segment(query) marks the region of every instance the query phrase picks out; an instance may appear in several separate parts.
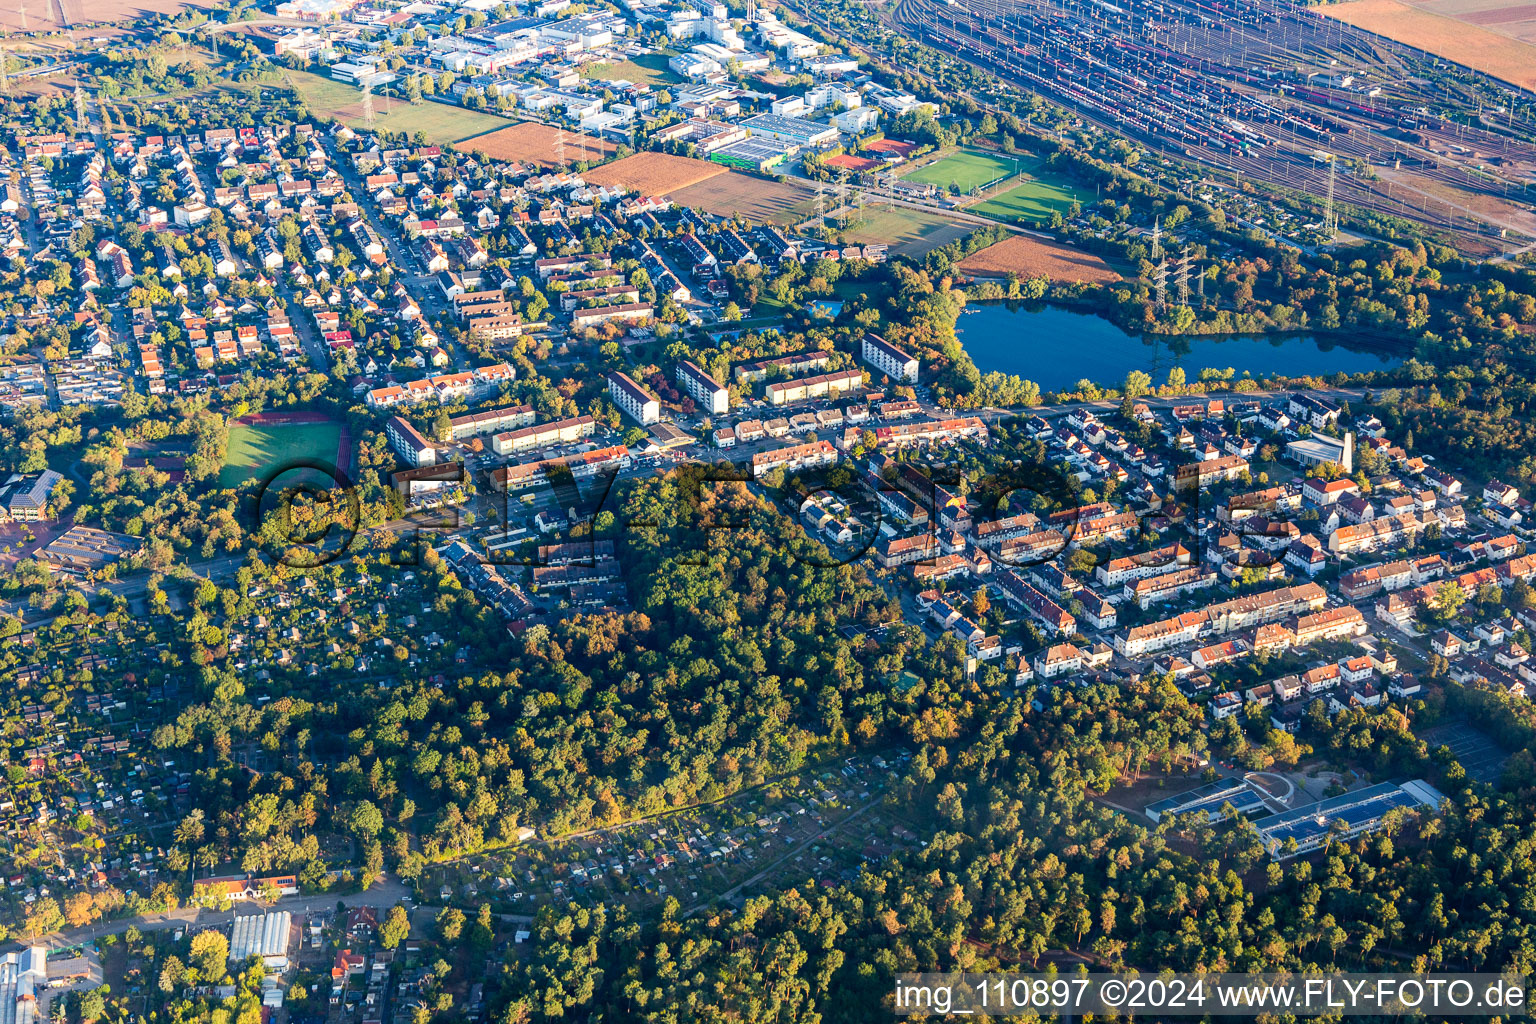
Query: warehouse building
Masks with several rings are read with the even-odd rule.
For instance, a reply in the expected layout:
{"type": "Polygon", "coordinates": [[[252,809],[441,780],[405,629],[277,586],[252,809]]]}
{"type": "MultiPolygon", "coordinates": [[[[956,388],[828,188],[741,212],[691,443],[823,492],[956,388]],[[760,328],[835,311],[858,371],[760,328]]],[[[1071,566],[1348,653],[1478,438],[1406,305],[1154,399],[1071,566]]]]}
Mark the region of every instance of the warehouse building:
{"type": "Polygon", "coordinates": [[[756,137],[732,142],[721,146],[707,155],[711,161],[727,166],[751,171],[766,172],[782,163],[797,151],[797,145],[776,138],[756,137]]]}
{"type": "Polygon", "coordinates": [[[34,1024],[38,1019],[37,993],[47,987],[46,947],[33,946],[22,950],[10,952],[0,956],[0,1024],[34,1024]]]}
{"type": "Polygon", "coordinates": [[[754,136],[765,136],[778,139],[801,147],[819,147],[836,141],[840,134],[836,128],[804,119],[767,113],[755,115],[741,122],[741,127],[745,128],[754,136]]]}
{"type": "Polygon", "coordinates": [[[242,964],[251,956],[259,956],[267,968],[276,971],[285,971],[289,964],[287,953],[291,929],[291,914],[284,910],[268,913],[237,916],[232,923],[228,958],[235,964],[242,964]]]}

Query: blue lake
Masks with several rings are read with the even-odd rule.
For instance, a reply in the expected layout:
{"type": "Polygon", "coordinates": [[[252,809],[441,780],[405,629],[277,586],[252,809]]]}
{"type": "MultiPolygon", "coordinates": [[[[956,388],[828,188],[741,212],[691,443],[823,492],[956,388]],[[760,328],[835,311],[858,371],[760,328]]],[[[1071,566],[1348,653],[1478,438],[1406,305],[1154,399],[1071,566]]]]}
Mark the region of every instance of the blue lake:
{"type": "Polygon", "coordinates": [[[1279,373],[1294,375],[1349,373],[1389,369],[1402,364],[1412,353],[1408,343],[1396,351],[1386,348],[1347,348],[1332,337],[1319,338],[1303,334],[1259,336],[1133,336],[1105,318],[1050,306],[1007,303],[971,303],[960,317],[956,329],[962,344],[982,373],[997,370],[1035,381],[1044,391],[1069,390],[1084,378],[1106,387],[1119,387],[1130,370],[1147,371],[1155,385],[1163,385],[1171,368],[1182,367],[1191,381],[1205,368],[1234,368],[1239,378],[1246,371],[1255,377],[1279,373]]]}

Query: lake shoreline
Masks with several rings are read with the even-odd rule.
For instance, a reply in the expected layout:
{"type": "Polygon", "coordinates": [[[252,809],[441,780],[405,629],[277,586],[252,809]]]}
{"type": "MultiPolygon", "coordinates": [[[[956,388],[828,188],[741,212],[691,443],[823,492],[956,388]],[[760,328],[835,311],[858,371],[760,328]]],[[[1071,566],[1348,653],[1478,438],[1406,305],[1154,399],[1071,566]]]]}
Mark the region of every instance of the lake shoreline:
{"type": "Polygon", "coordinates": [[[1132,369],[1151,373],[1155,384],[1162,384],[1168,371],[1180,367],[1192,381],[1205,369],[1234,370],[1232,379],[1311,376],[1390,370],[1413,356],[1413,346],[1336,331],[1301,330],[1248,333],[1174,335],[1132,331],[1083,304],[1050,300],[1005,299],[968,301],[955,326],[962,345],[980,372],[1002,371],[1034,381],[1045,391],[1071,391],[1085,378],[1102,387],[1118,387],[1132,369]]]}

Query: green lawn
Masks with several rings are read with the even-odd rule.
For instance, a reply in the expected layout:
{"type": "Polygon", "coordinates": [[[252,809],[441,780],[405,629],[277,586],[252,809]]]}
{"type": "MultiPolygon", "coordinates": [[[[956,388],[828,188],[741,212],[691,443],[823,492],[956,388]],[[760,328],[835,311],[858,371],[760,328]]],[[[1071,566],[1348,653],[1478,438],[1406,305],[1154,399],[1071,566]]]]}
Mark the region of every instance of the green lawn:
{"type": "Polygon", "coordinates": [[[955,184],[963,194],[1015,171],[1016,167],[1020,169],[1027,168],[1033,159],[1025,156],[1012,157],[973,150],[961,150],[909,172],[903,176],[903,180],[926,184],[930,184],[946,189],[955,184]]]}
{"type": "Polygon", "coordinates": [[[1074,201],[1086,203],[1092,196],[1063,177],[1047,172],[1030,172],[1030,176],[1016,187],[966,208],[968,212],[1009,222],[1048,222],[1052,213],[1058,211],[1067,216],[1074,201]]]}
{"type": "MultiPolygon", "coordinates": [[[[249,480],[260,480],[272,471],[298,459],[311,458],[330,464],[335,462],[341,435],[341,424],[334,422],[296,424],[239,424],[231,427],[225,460],[220,472],[220,485],[226,487],[237,487],[249,480]]],[[[295,485],[312,478],[317,483],[329,483],[329,478],[317,471],[300,469],[277,478],[274,483],[284,486],[295,485]]]]}
{"type": "MultiPolygon", "coordinates": [[[[374,128],[413,135],[419,131],[424,133],[428,144],[446,145],[512,125],[515,121],[495,115],[428,100],[414,106],[401,98],[374,95],[374,128]]],[[[285,77],[312,112],[318,116],[337,119],[355,128],[365,127],[368,123],[362,110],[362,92],[354,86],[308,72],[290,70],[285,77]]]]}
{"type": "Polygon", "coordinates": [[[652,53],[637,56],[631,59],[613,63],[591,63],[583,65],[580,71],[581,77],[587,79],[624,80],[639,84],[648,84],[654,87],[676,84],[682,80],[668,68],[668,55],[661,53],[652,53]]]}

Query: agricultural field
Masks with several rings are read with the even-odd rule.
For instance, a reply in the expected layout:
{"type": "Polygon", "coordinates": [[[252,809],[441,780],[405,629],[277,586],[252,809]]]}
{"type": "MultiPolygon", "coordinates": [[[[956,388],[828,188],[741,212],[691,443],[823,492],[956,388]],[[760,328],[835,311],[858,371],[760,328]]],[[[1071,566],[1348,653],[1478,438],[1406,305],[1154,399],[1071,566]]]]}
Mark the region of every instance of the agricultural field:
{"type": "Polygon", "coordinates": [[[1054,280],[1087,283],[1111,283],[1121,280],[1120,276],[1099,257],[1065,246],[1026,235],[1015,235],[964,258],[958,265],[961,270],[981,276],[1004,276],[1012,272],[1026,278],[1044,275],[1054,280]]]}
{"type": "Polygon", "coordinates": [[[791,181],[781,182],[756,178],[736,171],[728,171],[667,194],[675,202],[721,216],[741,215],[758,224],[792,225],[814,215],[815,193],[809,186],[791,181]]]}
{"type": "Polygon", "coordinates": [[[1347,0],[1311,8],[1318,13],[1437,55],[1528,90],[1536,90],[1536,26],[1536,12],[1530,5],[1490,4],[1482,0],[1430,0],[1412,4],[1394,0],[1347,0]]]}
{"type": "MultiPolygon", "coordinates": [[[[233,488],[252,480],[260,480],[273,471],[301,459],[312,459],[331,464],[343,464],[346,460],[342,455],[343,427],[339,422],[320,416],[313,422],[253,422],[249,419],[238,422],[230,427],[225,459],[219,477],[221,486],[233,488]]],[[[313,471],[297,470],[283,475],[276,483],[284,485],[299,483],[300,476],[319,476],[319,483],[327,480],[313,471]]]]}
{"type": "Polygon", "coordinates": [[[665,196],[673,192],[727,173],[725,168],[712,162],[676,155],[652,152],[637,153],[586,173],[583,178],[590,184],[601,186],[620,185],[647,196],[665,196]]]}
{"type": "Polygon", "coordinates": [[[678,83],[682,80],[668,68],[668,55],[663,53],[652,53],[635,56],[621,62],[596,62],[583,65],[579,72],[583,79],[601,79],[611,81],[623,80],[638,84],[648,84],[655,88],[678,83]]]}
{"type": "Polygon", "coordinates": [[[848,241],[863,244],[882,243],[890,245],[892,254],[920,257],[933,249],[968,235],[974,229],[939,215],[909,208],[867,207],[858,222],[854,223],[843,234],[848,241]]]}
{"type": "MultiPolygon", "coordinates": [[[[84,0],[36,0],[26,5],[26,31],[31,32],[51,32],[68,28],[126,22],[152,14],[175,14],[189,7],[212,7],[210,3],[182,2],[178,0],[109,0],[88,3],[84,0]]],[[[21,31],[23,3],[14,2],[0,7],[0,32],[21,31]]]]}
{"type": "MultiPolygon", "coordinates": [[[[428,144],[447,145],[503,128],[511,123],[506,118],[433,101],[413,105],[400,98],[376,96],[373,100],[376,128],[413,135],[418,131],[424,133],[428,144]]],[[[361,90],[347,84],[305,71],[288,71],[285,78],[312,112],[319,116],[337,119],[354,128],[367,125],[361,90]]]]}
{"type": "Polygon", "coordinates": [[[1028,158],[1012,157],[973,150],[959,150],[930,163],[924,164],[902,175],[903,180],[923,184],[930,184],[945,190],[955,185],[963,194],[982,187],[1016,171],[1028,158]]]}
{"type": "Polygon", "coordinates": [[[996,193],[967,207],[967,212],[990,217],[1007,222],[1040,223],[1048,222],[1053,212],[1068,214],[1074,201],[1081,203],[1092,198],[1091,194],[1083,191],[1061,176],[1036,168],[1026,168],[1023,180],[1013,187],[996,193]]]}
{"type": "Polygon", "coordinates": [[[575,131],[563,131],[551,125],[528,121],[475,137],[462,147],[491,158],[552,167],[556,166],[556,142],[563,141],[565,163],[572,165],[582,162],[597,163],[610,158],[617,150],[617,144],[575,131]]]}

